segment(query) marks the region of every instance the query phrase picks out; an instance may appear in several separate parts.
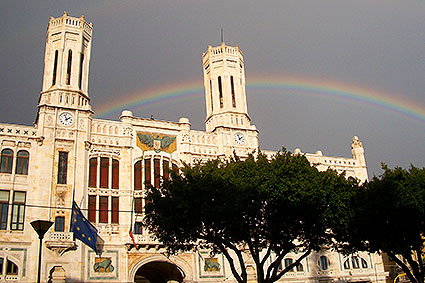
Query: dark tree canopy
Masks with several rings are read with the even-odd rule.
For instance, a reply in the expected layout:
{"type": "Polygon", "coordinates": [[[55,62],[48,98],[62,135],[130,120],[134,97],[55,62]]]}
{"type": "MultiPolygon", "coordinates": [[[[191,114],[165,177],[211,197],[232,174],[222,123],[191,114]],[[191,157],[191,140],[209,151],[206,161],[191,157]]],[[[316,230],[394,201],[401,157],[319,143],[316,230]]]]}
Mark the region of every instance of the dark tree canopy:
{"type": "Polygon", "coordinates": [[[164,180],[159,188],[149,187],[146,197],[148,201],[145,212],[145,225],[166,247],[172,253],[200,248],[222,253],[228,261],[235,279],[239,282],[248,282],[245,263],[248,250],[256,266],[257,282],[275,282],[298,264],[311,252],[331,243],[331,227],[347,220],[346,212],[352,195],[358,184],[353,180],[349,180],[333,171],[320,172],[308,162],[304,156],[291,154],[284,151],[270,158],[260,153],[255,157],[251,155],[245,160],[233,159],[227,162],[216,160],[190,167],[185,165],[179,174],[172,172],[170,180],[164,180]],[[282,269],[279,265],[288,252],[298,252],[301,256],[289,266],[282,269]]]}
{"type": "Polygon", "coordinates": [[[379,177],[374,177],[370,182],[365,183],[353,201],[351,218],[344,230],[338,232],[342,248],[347,252],[352,252],[356,250],[361,250],[373,252],[385,252],[399,265],[409,278],[411,282],[424,283],[424,268],[423,259],[424,255],[425,209],[425,170],[412,167],[408,170],[400,168],[390,169],[383,164],[384,173],[379,177]]]}

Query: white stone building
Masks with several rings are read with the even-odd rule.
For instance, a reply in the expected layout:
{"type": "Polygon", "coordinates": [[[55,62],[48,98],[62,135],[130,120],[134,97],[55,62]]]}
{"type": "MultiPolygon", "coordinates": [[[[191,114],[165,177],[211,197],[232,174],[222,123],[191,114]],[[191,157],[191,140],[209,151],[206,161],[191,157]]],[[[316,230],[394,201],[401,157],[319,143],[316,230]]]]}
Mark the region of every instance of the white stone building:
{"type": "MultiPolygon", "coordinates": [[[[160,175],[168,174],[164,167],[177,168],[183,161],[187,163],[231,155],[234,151],[241,157],[259,148],[258,133],[248,114],[245,87],[244,59],[240,48],[224,45],[209,47],[202,56],[203,62],[206,109],[205,131],[192,130],[187,117],[174,122],[134,117],[130,111],[123,111],[119,121],[95,119],[90,104],[88,81],[92,34],[92,25],[83,18],[70,17],[65,13],[60,18],[50,18],[47,31],[43,83],[36,112],[34,126],[0,124],[0,150],[1,154],[0,175],[0,281],[34,282],[37,276],[38,238],[29,222],[39,219],[49,220],[55,223],[44,238],[41,271],[41,282],[70,282],[234,282],[230,269],[221,255],[210,259],[207,252],[189,253],[167,258],[160,243],[153,240],[141,225],[144,182],[158,184],[160,175]],[[104,251],[100,257],[80,241],[73,238],[73,233],[69,231],[73,191],[77,202],[97,229],[104,242],[104,251]],[[135,248],[129,235],[130,226],[140,249],[135,248]]],[[[284,276],[281,282],[346,282],[385,281],[385,276],[380,255],[362,253],[351,257],[325,251],[321,253],[315,253],[302,261],[302,266],[284,276]]],[[[355,136],[352,146],[353,158],[329,157],[319,151],[314,154],[306,154],[307,158],[320,169],[335,168],[363,181],[367,179],[367,174],[363,146],[355,136]]],[[[282,266],[297,258],[295,254],[283,261],[282,266]]],[[[256,278],[252,272],[249,278],[256,278]]]]}

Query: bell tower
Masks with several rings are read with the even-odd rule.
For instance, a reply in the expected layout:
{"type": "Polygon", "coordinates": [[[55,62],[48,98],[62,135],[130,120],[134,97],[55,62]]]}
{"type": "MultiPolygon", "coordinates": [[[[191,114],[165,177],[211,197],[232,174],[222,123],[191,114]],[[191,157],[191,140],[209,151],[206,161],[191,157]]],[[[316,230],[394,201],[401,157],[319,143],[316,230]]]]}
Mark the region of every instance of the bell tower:
{"type": "Polygon", "coordinates": [[[56,18],[50,18],[47,30],[42,90],[40,94],[39,103],[39,109],[44,106],[49,106],[65,108],[71,110],[87,110],[91,111],[90,100],[88,93],[88,84],[89,66],[91,50],[92,32],[93,26],[85,21],[84,17],[77,18],[68,16],[66,12],[61,17],[56,18]]]}
{"type": "Polygon", "coordinates": [[[204,82],[206,105],[206,117],[205,124],[207,132],[212,132],[219,128],[248,129],[253,128],[250,124],[251,119],[248,114],[245,87],[245,78],[243,54],[237,45],[233,47],[228,46],[224,42],[219,46],[215,47],[209,46],[206,52],[203,53],[203,64],[204,82]]]}

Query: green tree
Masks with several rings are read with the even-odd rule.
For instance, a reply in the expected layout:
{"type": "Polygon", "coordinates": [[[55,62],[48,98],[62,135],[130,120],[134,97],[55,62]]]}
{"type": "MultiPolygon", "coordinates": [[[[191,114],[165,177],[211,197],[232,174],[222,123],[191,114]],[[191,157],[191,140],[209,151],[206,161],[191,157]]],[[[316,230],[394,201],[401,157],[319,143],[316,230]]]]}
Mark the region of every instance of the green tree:
{"type": "Polygon", "coordinates": [[[352,209],[352,216],[344,231],[338,231],[341,246],[345,252],[353,252],[357,250],[362,250],[372,252],[383,252],[388,254],[406,274],[411,282],[424,283],[424,265],[423,260],[424,256],[425,208],[425,169],[419,169],[412,166],[409,170],[400,168],[390,169],[383,164],[384,173],[379,177],[375,177],[369,182],[364,184],[362,189],[353,200],[352,209]]]}
{"type": "Polygon", "coordinates": [[[167,248],[170,253],[193,250],[195,248],[208,249],[215,253],[223,253],[237,282],[247,282],[246,260],[249,255],[255,264],[258,282],[275,282],[287,272],[293,269],[311,252],[331,243],[331,227],[346,218],[345,213],[351,193],[358,183],[348,180],[332,171],[320,172],[308,162],[304,156],[291,154],[284,151],[270,158],[260,153],[257,157],[251,155],[244,161],[235,158],[225,163],[217,160],[193,166],[184,166],[180,174],[172,173],[170,180],[164,180],[159,188],[149,187],[146,196],[148,203],[145,209],[145,225],[167,248]],[[296,252],[301,255],[289,266],[282,268],[281,262],[289,252],[296,252]]]}

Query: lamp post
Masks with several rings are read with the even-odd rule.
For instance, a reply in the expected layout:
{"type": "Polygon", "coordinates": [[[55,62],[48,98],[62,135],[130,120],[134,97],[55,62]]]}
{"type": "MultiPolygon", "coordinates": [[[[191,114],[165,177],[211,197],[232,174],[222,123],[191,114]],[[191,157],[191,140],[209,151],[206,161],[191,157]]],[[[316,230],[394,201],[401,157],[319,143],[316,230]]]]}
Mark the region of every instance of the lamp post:
{"type": "Polygon", "coordinates": [[[45,234],[49,229],[52,226],[53,222],[45,220],[35,220],[37,221],[33,221],[30,223],[38,235],[40,240],[39,245],[39,253],[38,268],[37,283],[40,283],[40,277],[41,263],[42,243],[42,238],[43,240],[45,234]]]}

